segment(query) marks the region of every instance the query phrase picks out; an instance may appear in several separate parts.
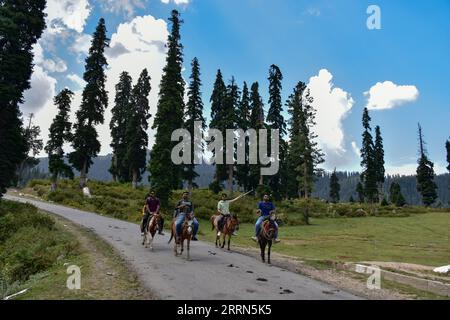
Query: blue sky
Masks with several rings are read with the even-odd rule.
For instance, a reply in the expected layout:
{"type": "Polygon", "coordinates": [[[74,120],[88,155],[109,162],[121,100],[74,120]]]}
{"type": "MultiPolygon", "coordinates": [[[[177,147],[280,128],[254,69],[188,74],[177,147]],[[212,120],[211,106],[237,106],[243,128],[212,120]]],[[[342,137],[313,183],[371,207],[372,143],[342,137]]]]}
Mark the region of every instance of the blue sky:
{"type": "MultiPolygon", "coordinates": [[[[25,96],[24,114],[34,112],[45,139],[55,110],[51,100],[54,94],[66,86],[76,92],[73,109],[78,108],[81,93],[85,54],[89,44],[89,39],[100,17],[105,18],[113,49],[109,54],[108,87],[112,104],[115,84],[121,71],[128,70],[135,80],[142,67],[148,67],[152,78],[151,111],[155,113],[159,78],[164,62],[164,53],[160,46],[167,35],[167,19],[173,7],[180,11],[183,19],[182,36],[185,58],[184,78],[188,79],[192,57],[198,57],[201,66],[205,112],[209,117],[209,99],[217,68],[221,69],[227,82],[233,75],[239,83],[258,81],[267,108],[267,78],[269,66],[276,63],[283,72],[283,100],[287,99],[298,80],[309,84],[318,110],[318,125],[319,141],[327,155],[325,169],[359,170],[358,148],[361,140],[361,116],[363,108],[369,104],[374,126],[380,124],[384,140],[387,172],[392,173],[414,173],[417,154],[417,122],[422,124],[430,157],[436,164],[437,172],[445,172],[445,142],[450,136],[450,11],[450,1],[390,1],[332,0],[310,1],[288,0],[279,1],[247,0],[48,0],[48,27],[36,49],[35,70],[32,81],[32,88],[25,96]],[[377,5],[381,11],[381,30],[369,30],[366,25],[368,5],[377,5]]],[[[103,154],[109,152],[108,114],[104,114],[107,122],[98,128],[103,154]]]]}

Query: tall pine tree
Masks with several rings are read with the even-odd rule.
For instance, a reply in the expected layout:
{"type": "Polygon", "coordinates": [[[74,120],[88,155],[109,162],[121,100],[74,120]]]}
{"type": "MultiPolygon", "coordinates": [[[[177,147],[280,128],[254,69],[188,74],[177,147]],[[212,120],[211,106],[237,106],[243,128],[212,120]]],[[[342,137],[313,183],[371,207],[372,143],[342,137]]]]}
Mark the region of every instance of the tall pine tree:
{"type": "Polygon", "coordinates": [[[367,201],[371,203],[378,202],[377,175],[377,171],[373,139],[372,137],[370,123],[371,119],[367,108],[365,108],[363,113],[362,122],[364,130],[362,137],[363,137],[362,143],[361,154],[362,159],[361,164],[363,171],[361,175],[361,179],[364,189],[364,196],[367,201]]]}
{"type": "Polygon", "coordinates": [[[179,11],[173,10],[169,19],[172,24],[171,32],[168,38],[166,63],[161,80],[157,110],[152,128],[156,129],[155,142],[150,155],[150,161],[148,169],[150,173],[149,180],[152,187],[158,195],[161,201],[163,206],[167,206],[173,189],[181,188],[182,182],[182,166],[173,164],[171,157],[171,151],[177,142],[171,142],[172,131],[183,128],[184,104],[184,87],[185,83],[182,76],[182,67],[183,59],[180,29],[181,23],[179,11]]]}
{"type": "Polygon", "coordinates": [[[71,103],[74,93],[68,89],[64,89],[54,98],[54,102],[58,109],[58,113],[53,120],[49,130],[49,139],[47,142],[45,149],[48,155],[49,161],[49,171],[51,175],[51,190],[54,191],[57,189],[57,181],[60,176],[73,179],[74,175],[72,169],[64,160],[65,158],[63,148],[64,144],[71,141],[72,137],[71,129],[72,125],[69,120],[70,114],[71,103]]]}
{"type": "MultiPolygon", "coordinates": [[[[246,131],[251,127],[250,118],[250,99],[248,87],[246,82],[244,82],[242,91],[241,98],[237,112],[237,126],[244,131],[246,131]]],[[[250,191],[250,177],[249,172],[250,168],[249,163],[249,156],[248,139],[246,136],[242,147],[245,147],[245,164],[240,164],[236,166],[236,178],[239,186],[245,190],[243,191],[250,191]]]]}
{"type": "Polygon", "coordinates": [[[447,169],[449,172],[450,174],[450,140],[447,140],[446,143],[447,158],[447,162],[448,164],[447,169]]]}
{"type": "MultiPolygon", "coordinates": [[[[236,114],[239,107],[240,97],[240,93],[239,88],[233,76],[232,78],[227,86],[226,94],[224,104],[224,111],[223,115],[221,128],[223,131],[222,133],[224,138],[226,138],[226,129],[236,129],[238,121],[236,114]]],[[[235,167],[234,163],[230,163],[226,165],[227,177],[228,182],[227,183],[228,191],[230,195],[233,193],[234,177],[235,167]]],[[[234,161],[235,153],[235,142],[233,142],[233,146],[231,150],[226,149],[226,154],[230,154],[234,161]]]]}
{"type": "Polygon", "coordinates": [[[385,165],[384,156],[383,139],[382,139],[380,127],[376,125],[375,130],[375,135],[374,156],[374,160],[376,175],[376,179],[379,197],[379,199],[384,199],[383,185],[385,181],[385,172],[384,163],[385,165]]]}
{"type": "Polygon", "coordinates": [[[105,48],[109,47],[109,40],[106,36],[106,32],[105,20],[101,17],[94,33],[89,52],[89,55],[86,60],[85,72],[83,76],[86,86],[83,91],[80,109],[76,113],[77,122],[74,125],[75,132],[72,144],[74,150],[69,156],[69,160],[73,167],[80,172],[80,187],[85,187],[87,174],[93,162],[92,159],[98,155],[101,146],[98,137],[96,126],[104,123],[104,112],[108,105],[108,96],[105,88],[106,78],[104,70],[107,65],[107,61],[104,55],[105,48]]]}
{"type": "MultiPolygon", "coordinates": [[[[225,106],[224,106],[227,93],[227,89],[223,80],[223,78],[220,68],[217,72],[212,94],[210,99],[211,107],[211,119],[209,127],[219,130],[222,132],[224,128],[223,123],[225,106]]],[[[226,166],[223,164],[215,164],[215,185],[221,185],[221,182],[227,178],[227,174],[226,166]]],[[[222,152],[224,161],[225,164],[225,148],[221,150],[214,150],[214,157],[216,152],[222,152]]]]}
{"type": "Polygon", "coordinates": [[[132,106],[132,77],[125,71],[121,73],[118,84],[116,86],[115,104],[111,111],[112,115],[110,123],[111,136],[112,140],[111,145],[113,152],[112,162],[109,171],[112,175],[114,181],[126,182],[130,181],[129,166],[126,162],[126,155],[127,149],[126,138],[127,124],[130,119],[132,106]]]}
{"type": "Polygon", "coordinates": [[[340,199],[340,188],[339,179],[336,172],[336,169],[335,169],[330,177],[330,187],[329,185],[330,190],[329,194],[330,198],[333,203],[338,203],[340,199]]]}
{"type": "Polygon", "coordinates": [[[30,79],[33,68],[33,58],[32,47],[40,37],[45,27],[45,15],[44,10],[46,6],[46,0],[29,0],[25,1],[9,0],[0,0],[0,128],[0,198],[9,186],[14,182],[16,171],[19,165],[27,156],[27,147],[23,133],[21,115],[18,105],[23,102],[23,92],[30,88],[30,79]]]}
{"type": "Polygon", "coordinates": [[[303,110],[303,104],[304,102],[303,97],[307,89],[306,84],[300,81],[297,84],[293,92],[289,97],[286,103],[290,116],[289,123],[289,140],[286,164],[288,174],[286,184],[286,198],[301,197],[299,183],[297,179],[296,170],[301,164],[301,159],[300,155],[301,151],[300,139],[299,138],[301,127],[301,122],[303,110]]]}
{"type": "Polygon", "coordinates": [[[434,165],[428,158],[422,131],[420,124],[418,124],[419,151],[418,167],[416,171],[417,175],[417,190],[422,196],[422,201],[424,205],[428,207],[434,203],[437,198],[437,191],[436,193],[437,186],[434,180],[435,174],[433,169],[434,165]]]}
{"type": "Polygon", "coordinates": [[[284,138],[286,134],[286,123],[282,114],[283,110],[281,94],[283,76],[278,66],[272,65],[269,70],[269,78],[268,76],[269,83],[269,109],[266,120],[270,129],[279,129],[279,158],[278,160],[280,165],[278,173],[270,177],[269,178],[269,185],[276,199],[281,199],[285,192],[284,183],[287,179],[287,171],[285,167],[287,147],[284,138]]]}
{"type": "Polygon", "coordinates": [[[151,116],[149,112],[150,108],[148,98],[151,90],[150,77],[146,68],[141,73],[139,78],[132,90],[132,100],[129,118],[127,125],[125,134],[126,152],[124,161],[127,166],[128,173],[131,178],[133,188],[137,188],[137,182],[142,180],[142,175],[145,171],[146,165],[148,141],[148,136],[147,132],[148,128],[148,121],[151,116]]]}
{"type": "Polygon", "coordinates": [[[204,146],[202,141],[195,141],[194,136],[194,128],[197,121],[201,123],[198,130],[202,131],[206,129],[206,124],[203,115],[203,104],[201,94],[201,90],[200,67],[198,59],[194,58],[191,64],[192,69],[190,78],[191,80],[188,89],[188,101],[186,106],[184,127],[190,132],[191,138],[191,156],[190,154],[191,164],[186,165],[184,177],[187,180],[189,193],[190,191],[191,193],[194,186],[194,179],[199,176],[195,169],[194,159],[197,157],[201,157],[201,154],[196,156],[195,152],[196,148],[203,151],[204,146]]]}
{"type": "MultiPolygon", "coordinates": [[[[259,93],[259,86],[258,82],[254,82],[251,87],[250,100],[250,107],[251,111],[250,122],[250,127],[256,131],[258,137],[257,146],[256,150],[259,150],[259,146],[261,142],[259,134],[259,129],[266,129],[266,125],[264,121],[264,107],[262,99],[259,93]]],[[[251,188],[256,190],[258,186],[264,185],[264,181],[263,177],[260,172],[261,170],[259,151],[257,157],[259,163],[250,165],[250,182],[251,188]]]]}
{"type": "Polygon", "coordinates": [[[364,188],[361,182],[362,181],[359,181],[356,188],[356,192],[358,196],[358,200],[360,203],[364,203],[365,199],[364,188]]]}

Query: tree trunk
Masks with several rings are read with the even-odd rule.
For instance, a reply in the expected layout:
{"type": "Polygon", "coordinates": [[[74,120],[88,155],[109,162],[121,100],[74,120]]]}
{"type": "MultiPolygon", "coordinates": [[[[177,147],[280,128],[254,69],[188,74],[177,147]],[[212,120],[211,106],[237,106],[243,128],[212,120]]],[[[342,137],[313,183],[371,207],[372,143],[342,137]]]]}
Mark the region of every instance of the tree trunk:
{"type": "Polygon", "coordinates": [[[229,165],[228,176],[228,189],[229,195],[230,197],[233,193],[233,165],[229,165]]]}
{"type": "Polygon", "coordinates": [[[87,161],[85,161],[82,169],[80,173],[80,188],[83,189],[86,185],[86,177],[87,165],[87,161]]]}
{"type": "Polygon", "coordinates": [[[189,179],[188,182],[188,191],[190,196],[192,196],[193,184],[193,183],[192,179],[189,179]]]}
{"type": "Polygon", "coordinates": [[[57,174],[54,174],[52,178],[51,187],[51,192],[55,192],[57,189],[57,174]]]}
{"type": "Polygon", "coordinates": [[[263,185],[264,183],[263,175],[260,174],[259,183],[259,185],[263,185]]]}
{"type": "Polygon", "coordinates": [[[132,187],[133,189],[137,189],[137,186],[138,174],[137,170],[133,170],[132,177],[132,187]]]}

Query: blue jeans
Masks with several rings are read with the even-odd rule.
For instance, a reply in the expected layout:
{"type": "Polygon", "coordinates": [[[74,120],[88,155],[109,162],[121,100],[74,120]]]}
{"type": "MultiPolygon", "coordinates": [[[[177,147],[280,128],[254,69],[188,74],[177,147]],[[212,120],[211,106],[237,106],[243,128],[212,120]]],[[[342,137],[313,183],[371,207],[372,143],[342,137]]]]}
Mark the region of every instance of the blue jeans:
{"type": "MultiPolygon", "coordinates": [[[[256,222],[255,227],[255,235],[257,238],[261,230],[261,226],[263,221],[269,218],[266,216],[260,216],[256,222]]],[[[275,226],[276,226],[276,230],[274,236],[276,240],[278,237],[278,225],[276,221],[272,220],[275,226]]]]}
{"type": "MultiPolygon", "coordinates": [[[[181,233],[181,231],[182,225],[185,220],[185,213],[180,213],[176,219],[176,230],[178,237],[181,233]]],[[[193,236],[195,237],[198,231],[199,227],[199,223],[195,217],[193,219],[193,236]]]]}

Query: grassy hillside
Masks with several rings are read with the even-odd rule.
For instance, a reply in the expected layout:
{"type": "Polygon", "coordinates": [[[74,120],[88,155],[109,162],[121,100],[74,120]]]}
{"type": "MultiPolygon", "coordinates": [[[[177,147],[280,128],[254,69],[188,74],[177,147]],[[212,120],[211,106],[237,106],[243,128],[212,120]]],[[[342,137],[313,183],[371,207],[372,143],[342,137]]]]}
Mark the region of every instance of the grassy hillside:
{"type": "MultiPolygon", "coordinates": [[[[50,192],[50,182],[46,180],[32,180],[24,191],[54,202],[99,213],[132,222],[138,222],[141,218],[141,211],[148,188],[142,188],[133,190],[129,184],[90,181],[89,186],[94,197],[88,198],[83,196],[77,181],[64,180],[59,183],[59,190],[53,193],[50,192]]],[[[282,221],[284,225],[305,225],[305,212],[309,207],[309,216],[314,218],[331,217],[337,218],[344,217],[385,216],[399,217],[434,211],[438,209],[427,209],[419,207],[408,207],[398,208],[391,206],[371,206],[364,204],[329,204],[323,201],[315,199],[308,201],[301,199],[276,202],[278,216],[282,221]]],[[[194,203],[196,216],[202,219],[207,219],[216,212],[216,208],[220,195],[213,194],[210,190],[198,189],[193,192],[192,199],[194,203]]],[[[258,199],[252,196],[246,196],[231,205],[231,212],[238,214],[240,222],[254,222],[256,218],[255,212],[258,199]]],[[[182,191],[175,191],[171,199],[170,207],[162,212],[170,219],[176,201],[181,198],[182,191]]]]}
{"type": "Polygon", "coordinates": [[[2,200],[0,203],[0,298],[15,292],[21,285],[37,275],[47,271],[59,264],[64,260],[72,257],[78,254],[78,243],[68,234],[58,229],[55,225],[55,221],[48,216],[40,213],[34,206],[2,200]]]}

